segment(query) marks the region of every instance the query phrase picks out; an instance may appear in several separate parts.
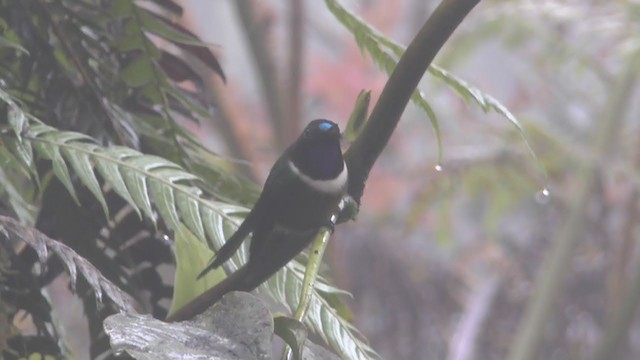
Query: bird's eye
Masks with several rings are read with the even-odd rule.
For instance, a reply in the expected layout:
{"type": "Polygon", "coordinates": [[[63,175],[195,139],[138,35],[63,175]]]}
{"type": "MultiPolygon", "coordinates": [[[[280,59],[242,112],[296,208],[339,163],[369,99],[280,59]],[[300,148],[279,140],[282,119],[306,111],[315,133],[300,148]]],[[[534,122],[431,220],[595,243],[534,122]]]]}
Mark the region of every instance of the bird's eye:
{"type": "Polygon", "coordinates": [[[327,122],[324,122],[318,125],[319,129],[323,131],[326,131],[332,128],[332,124],[327,122]]]}

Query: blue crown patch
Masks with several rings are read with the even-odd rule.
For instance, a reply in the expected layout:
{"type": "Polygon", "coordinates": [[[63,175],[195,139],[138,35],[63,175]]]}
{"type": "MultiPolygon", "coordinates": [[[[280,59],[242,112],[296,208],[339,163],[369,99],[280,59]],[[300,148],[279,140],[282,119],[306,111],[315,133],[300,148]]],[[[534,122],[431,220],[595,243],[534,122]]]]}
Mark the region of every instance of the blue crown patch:
{"type": "Polygon", "coordinates": [[[320,130],[325,131],[326,131],[332,128],[333,125],[331,123],[327,122],[323,122],[318,126],[320,130]]]}

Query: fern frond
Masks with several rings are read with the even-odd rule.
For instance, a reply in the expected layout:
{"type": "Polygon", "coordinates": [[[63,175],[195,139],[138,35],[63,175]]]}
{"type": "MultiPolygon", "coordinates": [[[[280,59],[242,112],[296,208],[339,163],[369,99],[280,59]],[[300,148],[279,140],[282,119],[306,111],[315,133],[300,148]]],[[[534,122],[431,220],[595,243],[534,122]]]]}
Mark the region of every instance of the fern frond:
{"type": "MultiPolygon", "coordinates": [[[[390,51],[389,45],[396,45],[382,35],[357,16],[349,11],[340,4],[338,0],[325,0],[325,4],[334,15],[354,36],[357,44],[364,53],[365,49],[371,56],[374,62],[387,74],[391,74],[397,64],[397,60],[404,50],[400,53],[390,51]]],[[[425,112],[431,123],[436,135],[439,163],[442,157],[442,145],[440,127],[436,115],[429,103],[420,91],[415,90],[410,99],[421,109],[425,112]]]]}
{"type": "Polygon", "coordinates": [[[48,237],[44,234],[34,228],[23,226],[13,219],[5,216],[0,216],[0,230],[25,242],[35,250],[41,263],[45,263],[49,256],[49,251],[53,251],[66,266],[73,287],[77,281],[77,276],[79,272],[87,281],[93,290],[98,301],[101,302],[105,293],[121,311],[135,313],[134,302],[131,297],[102,275],[98,269],[94,267],[91,263],[79,255],[72,249],[62,243],[48,237]]]}
{"type": "Polygon", "coordinates": [[[61,131],[43,124],[33,124],[23,138],[24,142],[32,144],[38,155],[51,161],[54,173],[64,185],[72,196],[76,197],[70,169],[76,174],[81,183],[89,189],[108,214],[107,204],[97,178],[97,174],[113,187],[114,191],[129,203],[138,214],[155,224],[158,219],[152,208],[156,208],[162,219],[169,228],[176,230],[181,221],[203,241],[216,249],[220,247],[224,241],[219,232],[206,224],[205,220],[220,218],[219,221],[230,221],[229,212],[239,211],[239,207],[209,201],[201,197],[201,190],[191,184],[197,177],[185,171],[178,165],[157,156],[145,155],[133,149],[117,146],[107,148],[99,146],[88,136],[75,132],[61,131]]]}
{"type": "MultiPolygon", "coordinates": [[[[406,48],[386,37],[340,4],[339,0],[325,0],[326,5],[334,15],[354,36],[359,47],[369,53],[376,64],[389,75],[397,65],[397,59],[403,55],[406,48]]],[[[484,93],[479,89],[440,67],[432,64],[428,69],[429,74],[441,80],[450,87],[468,103],[472,102],[479,106],[485,113],[492,111],[502,116],[514,125],[521,136],[529,152],[536,161],[538,160],[525,135],[521,123],[505,106],[492,96],[484,93]]],[[[416,90],[412,96],[412,101],[425,111],[434,128],[438,143],[439,160],[441,157],[442,147],[438,122],[434,112],[421,92],[416,90]]]]}
{"type": "MultiPolygon", "coordinates": [[[[193,184],[199,178],[185,171],[179,165],[157,156],[145,155],[135,150],[122,146],[101,147],[89,136],[75,132],[61,131],[28,117],[32,122],[26,126],[22,135],[23,151],[32,163],[35,156],[27,152],[33,148],[37,155],[52,162],[53,171],[70,193],[75,194],[74,176],[92,193],[102,206],[106,214],[108,209],[98,175],[142,217],[156,224],[159,216],[170,229],[177,230],[182,222],[202,241],[214,249],[219,249],[230,232],[234,231],[238,220],[235,215],[245,212],[244,208],[220,202],[209,201],[202,198],[202,191],[193,184]]],[[[314,291],[310,307],[310,315],[306,320],[308,325],[339,353],[349,358],[360,359],[378,358],[374,351],[362,340],[357,330],[339,315],[318,292],[314,291]]],[[[297,304],[297,299],[303,286],[304,267],[294,260],[263,286],[276,300],[294,309],[297,304]]],[[[245,248],[226,265],[227,269],[236,270],[246,256],[245,248]]],[[[320,286],[329,287],[325,282],[321,281],[320,286]]]]}
{"type": "MultiPolygon", "coordinates": [[[[201,190],[189,183],[198,179],[177,165],[159,157],[142,154],[132,149],[121,147],[103,148],[91,142],[91,138],[77,133],[61,131],[43,124],[36,124],[31,127],[24,140],[32,143],[40,156],[52,161],[56,176],[73,188],[69,170],[69,164],[83,184],[90,189],[97,185],[96,172],[143,217],[155,223],[157,219],[153,210],[155,206],[166,225],[176,231],[182,222],[202,241],[209,243],[211,248],[218,249],[223,244],[226,232],[233,230],[228,226],[237,223],[230,215],[241,212],[242,208],[222,203],[207,201],[201,197],[201,190]]],[[[377,357],[371,348],[361,340],[355,328],[339,316],[318,293],[314,292],[307,321],[308,325],[340,353],[353,359],[369,359],[377,357]]],[[[302,265],[294,261],[270,280],[267,285],[263,285],[275,299],[294,308],[303,285],[304,270],[302,265]]],[[[232,260],[231,269],[238,269],[243,252],[232,260]]],[[[102,204],[104,200],[102,193],[98,191],[96,197],[102,204]]]]}
{"type": "MultiPolygon", "coordinates": [[[[322,279],[318,277],[317,284],[311,293],[311,297],[304,321],[311,330],[318,335],[343,358],[362,360],[382,358],[367,344],[363,335],[351,324],[345,319],[339,315],[337,310],[332,307],[317,289],[323,287],[331,287],[322,279]]],[[[304,285],[304,266],[297,262],[293,261],[275,275],[262,287],[267,288],[273,297],[281,303],[286,305],[291,310],[295,310],[299,304],[304,285]]]]}

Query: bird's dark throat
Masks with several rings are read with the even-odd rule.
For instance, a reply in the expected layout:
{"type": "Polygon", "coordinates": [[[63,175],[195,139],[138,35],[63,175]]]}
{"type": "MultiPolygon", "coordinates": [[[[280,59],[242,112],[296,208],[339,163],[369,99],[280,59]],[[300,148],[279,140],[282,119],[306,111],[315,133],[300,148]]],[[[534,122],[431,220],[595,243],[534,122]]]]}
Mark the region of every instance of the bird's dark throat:
{"type": "Polygon", "coordinates": [[[297,144],[296,149],[294,149],[292,156],[292,160],[297,168],[304,174],[316,180],[330,180],[336,178],[342,171],[344,167],[344,163],[338,140],[320,139],[297,144]]]}

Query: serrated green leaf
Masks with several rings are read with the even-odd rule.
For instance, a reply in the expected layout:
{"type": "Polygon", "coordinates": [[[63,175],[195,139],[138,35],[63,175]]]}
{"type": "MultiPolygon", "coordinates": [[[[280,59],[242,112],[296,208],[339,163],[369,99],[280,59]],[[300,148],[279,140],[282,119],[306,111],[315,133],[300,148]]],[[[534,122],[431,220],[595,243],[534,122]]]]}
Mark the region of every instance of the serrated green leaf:
{"type": "Polygon", "coordinates": [[[10,205],[16,215],[22,224],[35,224],[35,215],[38,209],[32,204],[34,195],[28,195],[35,192],[35,188],[30,180],[30,174],[6,147],[0,146],[0,192],[6,193],[10,205]]]}
{"type": "Polygon", "coordinates": [[[29,53],[23,46],[18,43],[11,40],[5,37],[0,35],[0,48],[4,47],[7,48],[11,48],[19,51],[25,53],[23,54],[29,55],[29,53]]]}
{"type": "Polygon", "coordinates": [[[27,227],[20,224],[15,220],[5,216],[0,216],[0,231],[6,231],[12,234],[17,238],[27,243],[30,247],[34,249],[40,261],[45,263],[49,252],[56,254],[62,261],[65,266],[73,284],[75,284],[78,273],[83,275],[88,284],[93,289],[96,300],[101,301],[103,293],[107,294],[119,310],[127,312],[135,312],[134,301],[131,296],[119,288],[108,279],[101,274],[100,272],[91,262],[77,254],[73,249],[62,243],[52,239],[32,227],[27,227]]]}
{"type": "MultiPolygon", "coordinates": [[[[170,227],[178,224],[175,207],[168,207],[169,191],[173,192],[174,197],[178,203],[182,199],[182,209],[178,208],[178,214],[185,209],[185,214],[180,214],[203,240],[206,239],[202,220],[199,215],[201,207],[206,207],[216,216],[229,220],[228,216],[222,211],[200,197],[201,191],[195,187],[182,185],[178,182],[198,180],[196,176],[186,172],[176,164],[156,156],[144,155],[135,150],[124,147],[101,148],[94,144],[86,143],[91,138],[79,133],[67,132],[58,132],[53,128],[43,125],[32,127],[32,132],[35,139],[30,139],[45,150],[51,148],[62,148],[66,153],[77,152],[83,153],[95,163],[97,169],[105,180],[114,187],[115,191],[132,205],[134,209],[146,217],[155,222],[155,218],[153,214],[152,201],[163,208],[157,210],[170,227]],[[157,200],[154,195],[160,196],[157,200]]],[[[218,239],[215,244],[216,248],[220,246],[224,239],[218,239]]]]}
{"type": "Polygon", "coordinates": [[[8,105],[9,109],[9,122],[13,129],[17,137],[21,137],[26,126],[26,116],[14,98],[7,92],[0,87],[0,99],[8,105]]]}
{"type": "MultiPolygon", "coordinates": [[[[33,137],[42,137],[47,134],[50,133],[55,133],[57,132],[55,128],[46,125],[38,124],[30,127],[29,135],[33,137]]],[[[58,133],[60,133],[59,130],[58,133]]]]}
{"type": "Polygon", "coordinates": [[[131,16],[134,10],[133,6],[133,2],[130,0],[113,0],[108,3],[109,5],[109,14],[115,17],[131,16]]]}
{"type": "MultiPolygon", "coordinates": [[[[224,218],[213,211],[213,203],[211,207],[205,206],[201,206],[201,215],[206,234],[208,239],[220,239],[224,242],[226,238],[236,231],[241,221],[248,213],[248,209],[236,206],[226,204],[220,210],[228,217],[224,218]]],[[[241,246],[231,259],[231,260],[225,263],[224,267],[233,271],[237,269],[248,260],[248,250],[246,246],[241,246]]],[[[220,247],[215,244],[210,244],[210,248],[217,249],[220,247]]]]}
{"type": "Polygon", "coordinates": [[[348,121],[347,126],[344,132],[343,137],[346,141],[351,142],[355,140],[359,135],[364,127],[364,125],[368,116],[368,112],[371,96],[371,90],[361,90],[356,100],[355,104],[348,121]]]}
{"type": "MultiPolygon", "coordinates": [[[[203,222],[200,213],[200,203],[194,199],[194,196],[189,196],[189,192],[195,191],[195,187],[187,190],[189,191],[178,194],[176,198],[177,206],[183,216],[183,220],[186,226],[201,239],[206,239],[206,237],[203,222]]],[[[196,196],[199,194],[193,194],[196,196]]]]}
{"type": "Polygon", "coordinates": [[[4,91],[3,88],[0,88],[0,99],[1,99],[10,106],[14,107],[18,107],[16,103],[10,94],[4,91]]]}
{"type": "Polygon", "coordinates": [[[17,140],[13,141],[9,141],[6,143],[11,150],[22,164],[24,168],[29,170],[32,175],[37,178],[37,172],[33,159],[33,151],[31,143],[25,140],[21,145],[17,140]]]}
{"type": "Polygon", "coordinates": [[[186,172],[180,168],[175,164],[167,162],[163,158],[162,160],[166,162],[163,167],[155,171],[154,170],[154,175],[162,177],[162,178],[172,182],[176,182],[186,180],[196,180],[199,178],[192,174],[186,172]]]}
{"type": "Polygon", "coordinates": [[[163,87],[163,91],[167,94],[172,97],[179,102],[190,111],[192,112],[194,116],[198,116],[204,118],[208,118],[210,115],[207,109],[201,106],[186,96],[178,89],[174,85],[168,84],[163,87]]]}
{"type": "Polygon", "coordinates": [[[9,109],[9,122],[14,131],[16,137],[15,141],[9,141],[8,144],[21,162],[25,168],[29,169],[30,172],[35,175],[36,173],[35,165],[33,161],[33,151],[30,143],[22,141],[24,134],[29,128],[27,122],[27,116],[22,109],[9,93],[0,88],[0,99],[8,105],[9,109]]]}
{"type": "Polygon", "coordinates": [[[349,322],[354,322],[355,316],[353,312],[343,300],[342,297],[345,296],[353,298],[353,295],[345,290],[339,289],[329,285],[323,286],[325,284],[319,283],[315,285],[319,292],[320,296],[326,301],[329,306],[335,310],[339,317],[349,322]],[[332,288],[332,292],[326,292],[324,288],[332,288]]]}
{"type": "Polygon", "coordinates": [[[140,210],[135,204],[134,200],[128,190],[119,166],[118,162],[108,160],[110,158],[119,160],[131,156],[139,155],[138,151],[123,147],[113,147],[108,149],[101,149],[97,152],[108,157],[99,156],[95,158],[96,167],[103,178],[113,186],[115,192],[132,206],[139,216],[141,216],[140,210]]]}
{"type": "Polygon", "coordinates": [[[144,98],[154,104],[162,104],[164,101],[162,93],[156,82],[152,82],[145,85],[140,93],[144,96],[144,98]]]}
{"type": "Polygon", "coordinates": [[[11,106],[9,109],[9,114],[8,118],[9,123],[13,129],[17,139],[19,143],[22,143],[22,137],[27,125],[26,116],[22,110],[16,106],[11,106]]]}
{"type": "MultiPolygon", "coordinates": [[[[68,159],[76,173],[77,173],[81,180],[93,194],[100,203],[107,219],[109,217],[108,207],[98,181],[96,177],[88,153],[72,151],[67,148],[63,148],[62,152],[66,159],[68,159]]],[[[87,145],[91,148],[95,148],[97,146],[87,145]]]]}
{"type": "MultiPolygon", "coordinates": [[[[155,224],[156,220],[151,206],[151,202],[148,190],[147,179],[142,172],[134,171],[130,168],[122,168],[121,171],[126,185],[136,206],[141,209],[143,214],[155,224]]],[[[132,164],[132,167],[136,168],[139,166],[145,166],[144,158],[134,158],[132,161],[138,160],[136,165],[132,164]]]]}
{"type": "Polygon", "coordinates": [[[131,17],[124,20],[124,25],[123,33],[115,40],[115,44],[118,49],[123,52],[135,50],[141,50],[146,57],[152,60],[159,59],[161,55],[161,51],[145,34],[137,17],[132,15],[137,14],[137,12],[131,13],[131,17]]]}
{"type": "Polygon", "coordinates": [[[155,66],[148,56],[139,56],[129,63],[120,73],[120,78],[130,87],[140,87],[154,81],[154,71],[153,67],[155,66]]]}
{"type": "MultiPolygon", "coordinates": [[[[224,225],[221,218],[214,213],[210,208],[206,207],[201,207],[201,218],[202,218],[207,240],[217,238],[221,239],[225,239],[224,225]]],[[[208,242],[211,248],[216,248],[214,245],[208,242]]]]}
{"type": "Polygon", "coordinates": [[[173,191],[170,187],[167,187],[162,183],[156,179],[150,179],[149,184],[155,203],[160,214],[170,228],[175,229],[179,227],[180,221],[175,205],[175,199],[173,191]]]}
{"type": "MultiPolygon", "coordinates": [[[[59,143],[65,143],[73,141],[92,141],[94,140],[90,137],[84,134],[76,132],[64,131],[60,132],[55,133],[55,141],[59,143]]],[[[53,136],[52,132],[49,133],[53,136]]]]}
{"type": "Polygon", "coordinates": [[[183,44],[202,46],[207,46],[207,44],[196,38],[185,33],[178,31],[162,21],[145,9],[138,10],[138,15],[143,28],[148,31],[168,40],[183,44]]]}
{"type": "Polygon", "coordinates": [[[440,128],[439,123],[435,114],[433,110],[430,105],[421,92],[416,90],[411,97],[412,101],[420,107],[427,115],[434,131],[436,137],[438,150],[437,162],[440,164],[442,163],[442,137],[440,128]]]}
{"type": "Polygon", "coordinates": [[[539,170],[543,173],[545,178],[547,177],[546,171],[541,165],[537,155],[531,146],[520,122],[508,109],[508,108],[492,96],[484,93],[479,89],[469,84],[465,81],[443,69],[435,65],[431,65],[428,70],[432,75],[440,79],[451,86],[468,102],[472,100],[486,113],[492,110],[505,118],[514,125],[526,147],[529,153],[539,166],[539,170]]]}
{"type": "MultiPolygon", "coordinates": [[[[145,40],[142,36],[138,36],[136,34],[128,36],[122,36],[117,39],[115,43],[115,47],[119,52],[126,53],[133,50],[144,50],[145,40]]],[[[132,20],[131,26],[135,26],[135,24],[132,20]]]]}
{"type": "Polygon", "coordinates": [[[69,160],[82,181],[96,197],[102,205],[106,216],[108,213],[107,205],[91,166],[90,162],[88,158],[83,158],[81,154],[72,151],[68,148],[62,148],[53,144],[64,144],[69,142],[88,141],[93,140],[84,134],[72,132],[54,132],[55,129],[42,125],[37,125],[32,127],[29,135],[40,137],[44,140],[48,140],[51,142],[40,142],[36,143],[36,149],[39,149],[41,156],[52,160],[53,169],[54,173],[68,190],[78,205],[80,205],[75,189],[72,183],[67,165],[62,155],[63,150],[65,155],[69,160]]]}
{"type": "Polygon", "coordinates": [[[68,191],[78,206],[80,206],[80,202],[75,191],[69,172],[68,168],[60,152],[60,148],[50,143],[44,142],[39,142],[35,144],[35,148],[39,155],[52,161],[52,165],[54,173],[68,191]]]}

